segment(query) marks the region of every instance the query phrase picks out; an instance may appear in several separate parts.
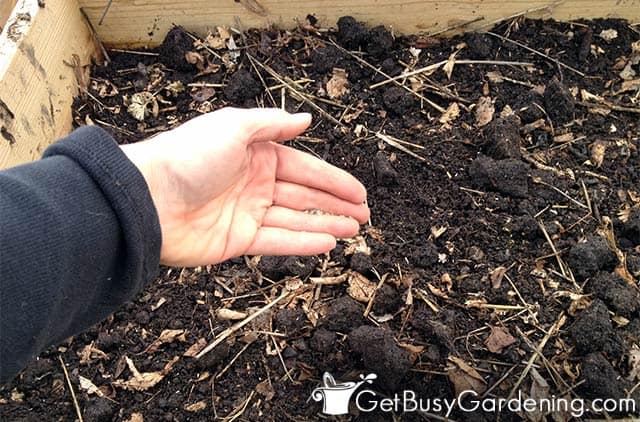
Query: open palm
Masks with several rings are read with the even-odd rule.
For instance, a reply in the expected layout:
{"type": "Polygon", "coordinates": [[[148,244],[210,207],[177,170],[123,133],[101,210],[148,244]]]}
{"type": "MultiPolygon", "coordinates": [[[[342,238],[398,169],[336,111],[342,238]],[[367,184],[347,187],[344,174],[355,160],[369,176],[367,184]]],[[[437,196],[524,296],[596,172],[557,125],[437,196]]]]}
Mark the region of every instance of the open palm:
{"type": "Polygon", "coordinates": [[[309,114],[290,114],[278,109],[255,109],[247,110],[227,108],[194,119],[171,131],[165,132],[149,140],[123,147],[124,151],[145,176],[159,215],[162,234],[161,261],[166,264],[190,266],[217,263],[242,254],[305,255],[326,252],[335,246],[336,238],[354,236],[360,224],[369,218],[369,211],[365,204],[366,190],[352,175],[306,153],[275,143],[292,138],[306,129],[311,119],[309,114]],[[325,213],[309,213],[305,210],[319,210],[325,213]]]}

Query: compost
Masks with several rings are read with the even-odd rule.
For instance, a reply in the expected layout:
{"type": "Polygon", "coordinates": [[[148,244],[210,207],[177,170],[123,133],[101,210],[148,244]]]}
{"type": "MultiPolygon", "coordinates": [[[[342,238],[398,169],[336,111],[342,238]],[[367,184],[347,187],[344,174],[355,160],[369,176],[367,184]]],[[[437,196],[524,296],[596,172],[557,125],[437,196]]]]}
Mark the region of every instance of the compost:
{"type": "MultiPolygon", "coordinates": [[[[640,33],[638,27],[621,20],[560,22],[514,18],[490,30],[441,39],[424,35],[400,36],[381,26],[370,28],[350,17],[342,17],[333,30],[322,29],[311,15],[294,30],[237,30],[219,27],[203,38],[174,27],[159,48],[137,52],[110,51],[110,63],[91,67],[89,77],[78,77],[81,93],[75,103],[75,124],[98,124],[123,143],[139,141],[200,114],[224,107],[276,107],[313,113],[314,123],[305,134],[287,143],[354,173],[367,187],[372,216],[357,238],[344,240],[328,255],[309,257],[242,257],[220,265],[187,269],[165,267],[138,297],[100,324],[40,354],[0,395],[3,420],[74,420],[80,411],[86,421],[314,420],[331,418],[321,415],[322,405],[310,398],[326,372],[341,382],[360,380],[360,375],[376,374],[375,382],[366,385],[380,399],[410,389],[423,399],[453,399],[466,389],[488,398],[583,399],[587,404],[581,416],[565,411],[453,410],[451,420],[568,420],[572,417],[627,417],[626,411],[590,412],[587,405],[597,398],[640,398],[640,292],[640,33]],[[259,316],[238,330],[227,330],[257,311],[259,316]],[[223,340],[201,358],[194,357],[221,335],[223,340]]],[[[338,420],[433,420],[446,414],[435,408],[412,412],[359,411],[352,401],[349,414],[338,420]]],[[[213,129],[202,142],[216,142],[213,129]]],[[[77,67],[76,74],[86,76],[89,67],[77,67]]]]}

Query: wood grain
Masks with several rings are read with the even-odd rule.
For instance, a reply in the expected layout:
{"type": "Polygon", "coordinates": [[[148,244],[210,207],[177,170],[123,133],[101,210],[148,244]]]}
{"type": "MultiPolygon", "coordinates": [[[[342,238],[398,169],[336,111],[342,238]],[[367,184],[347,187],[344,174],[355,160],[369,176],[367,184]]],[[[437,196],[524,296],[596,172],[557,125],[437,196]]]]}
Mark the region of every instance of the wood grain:
{"type": "Polygon", "coordinates": [[[38,6],[38,0],[20,0],[9,19],[0,37],[0,168],[6,167],[36,159],[51,142],[70,131],[72,122],[71,105],[74,96],[77,92],[77,85],[73,69],[63,62],[72,62],[72,55],[77,54],[84,65],[88,64],[94,51],[94,44],[75,0],[65,0],[47,1],[44,8],[38,6]]]}
{"type": "Polygon", "coordinates": [[[479,17],[485,18],[473,24],[471,28],[527,10],[554,5],[550,13],[541,11],[530,14],[534,17],[551,16],[559,20],[571,20],[579,18],[610,17],[623,17],[635,22],[640,21],[640,0],[568,0],[560,2],[550,0],[516,1],[492,0],[441,1],[324,0],[304,1],[278,0],[226,0],[222,1],[202,0],[114,0],[102,24],[97,24],[109,0],[79,0],[79,5],[83,7],[94,24],[101,40],[110,46],[119,47],[151,46],[159,43],[173,23],[181,25],[190,30],[203,33],[217,25],[235,25],[237,19],[244,28],[265,26],[271,24],[287,27],[295,26],[297,20],[304,20],[307,14],[314,14],[323,26],[333,26],[339,16],[350,15],[371,24],[385,24],[402,33],[435,32],[459,23],[473,20],[479,17]]]}

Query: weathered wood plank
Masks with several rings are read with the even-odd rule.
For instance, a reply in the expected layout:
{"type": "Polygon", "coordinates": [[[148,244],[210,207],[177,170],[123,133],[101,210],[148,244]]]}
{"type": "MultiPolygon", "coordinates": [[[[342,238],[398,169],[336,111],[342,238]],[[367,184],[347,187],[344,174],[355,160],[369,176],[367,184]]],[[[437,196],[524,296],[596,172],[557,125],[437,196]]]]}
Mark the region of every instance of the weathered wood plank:
{"type": "Polygon", "coordinates": [[[2,31],[4,27],[7,20],[11,14],[12,11],[18,0],[2,0],[0,3],[0,31],[2,31]]]}
{"type": "Polygon", "coordinates": [[[204,33],[216,25],[235,25],[236,16],[244,28],[273,24],[288,27],[295,25],[296,19],[303,21],[307,14],[314,14],[324,26],[334,25],[338,17],[349,14],[368,23],[389,25],[401,33],[432,32],[483,16],[483,21],[476,22],[471,28],[523,11],[551,5],[550,11],[532,13],[533,17],[549,16],[561,20],[601,17],[623,17],[635,22],[640,21],[640,0],[567,0],[563,2],[550,0],[516,0],[512,1],[496,0],[469,0],[465,1],[429,0],[424,1],[334,0],[297,1],[285,0],[227,0],[222,1],[198,0],[114,0],[101,25],[97,25],[109,0],[79,0],[79,5],[83,7],[94,24],[101,40],[108,45],[119,47],[128,47],[158,44],[174,22],[196,32],[204,33]]]}
{"type": "Polygon", "coordinates": [[[38,0],[20,0],[9,19],[0,37],[0,168],[32,160],[38,157],[44,148],[54,140],[70,131],[72,118],[71,105],[74,96],[77,92],[77,85],[73,69],[63,62],[72,62],[72,55],[77,53],[83,64],[88,64],[94,50],[93,41],[80,12],[76,0],[65,0],[47,1],[44,8],[38,5],[38,0]]]}

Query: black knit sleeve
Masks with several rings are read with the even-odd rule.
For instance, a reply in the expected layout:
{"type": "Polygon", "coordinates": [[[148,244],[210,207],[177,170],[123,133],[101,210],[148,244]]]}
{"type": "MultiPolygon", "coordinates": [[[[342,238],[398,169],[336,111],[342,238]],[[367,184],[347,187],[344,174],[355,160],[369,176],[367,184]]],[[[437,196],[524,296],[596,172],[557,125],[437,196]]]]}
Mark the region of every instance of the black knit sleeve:
{"type": "Polygon", "coordinates": [[[143,176],[106,132],[96,127],[83,127],[48,148],[41,160],[0,172],[0,384],[8,381],[35,355],[48,346],[75,334],[104,319],[119,306],[132,299],[145,283],[157,274],[161,244],[161,235],[158,217],[143,176]]]}

